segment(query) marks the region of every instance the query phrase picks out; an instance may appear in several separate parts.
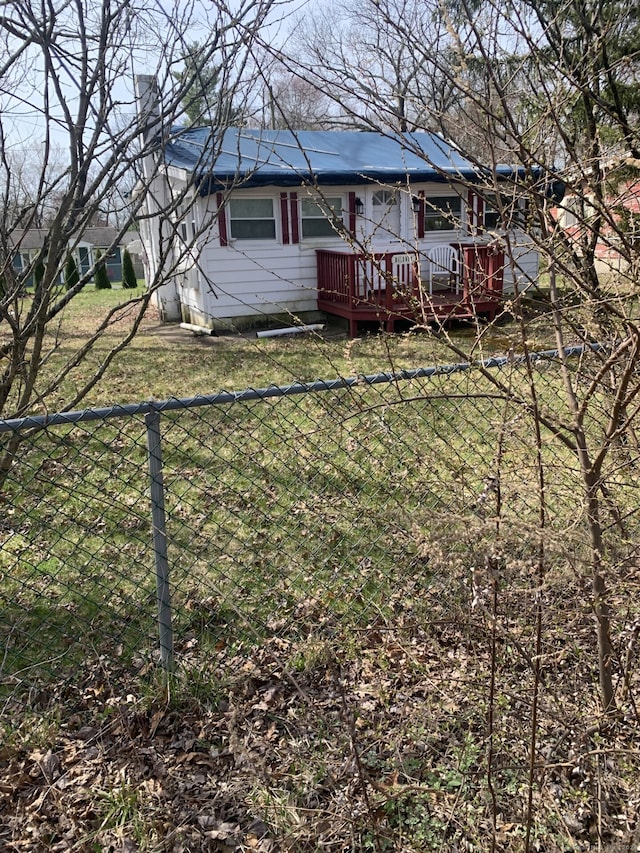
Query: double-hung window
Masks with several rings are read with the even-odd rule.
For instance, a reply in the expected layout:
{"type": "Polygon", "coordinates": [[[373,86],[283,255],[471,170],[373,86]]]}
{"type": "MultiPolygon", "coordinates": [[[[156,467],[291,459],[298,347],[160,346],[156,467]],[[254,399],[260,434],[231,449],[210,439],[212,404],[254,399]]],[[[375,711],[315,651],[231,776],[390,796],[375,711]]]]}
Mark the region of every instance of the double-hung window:
{"type": "Polygon", "coordinates": [[[524,228],[526,224],[527,210],[525,200],[511,195],[489,195],[485,197],[484,220],[484,228],[489,231],[504,230],[514,227],[524,228]]]}
{"type": "Polygon", "coordinates": [[[178,250],[191,244],[195,238],[197,233],[196,212],[196,207],[194,202],[190,203],[186,202],[176,209],[175,218],[175,233],[178,250]]]}
{"type": "Polygon", "coordinates": [[[505,215],[505,199],[500,200],[494,195],[490,195],[485,198],[484,217],[484,229],[495,231],[500,228],[502,224],[502,220],[505,215]]]}
{"type": "Polygon", "coordinates": [[[269,198],[246,199],[231,199],[229,203],[230,235],[234,240],[276,240],[276,227],[273,200],[269,198]]]}
{"type": "Polygon", "coordinates": [[[430,196],[425,199],[425,209],[424,226],[425,232],[446,231],[456,230],[460,227],[461,219],[461,200],[459,196],[430,196]]]}
{"type": "Polygon", "coordinates": [[[343,222],[343,202],[341,197],[327,197],[317,200],[305,198],[301,199],[301,214],[302,238],[330,237],[336,236],[343,222]]]}

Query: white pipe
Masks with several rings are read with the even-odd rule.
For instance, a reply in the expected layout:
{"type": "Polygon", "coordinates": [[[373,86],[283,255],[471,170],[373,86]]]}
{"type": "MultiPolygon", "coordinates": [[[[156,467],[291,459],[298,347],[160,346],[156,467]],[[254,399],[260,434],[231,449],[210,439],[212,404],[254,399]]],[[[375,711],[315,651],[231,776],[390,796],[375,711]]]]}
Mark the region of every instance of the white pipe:
{"type": "Polygon", "coordinates": [[[309,324],[305,325],[271,330],[258,331],[256,335],[257,338],[273,337],[306,332],[319,331],[324,329],[324,324],[309,324]]]}
{"type": "Polygon", "coordinates": [[[190,331],[200,335],[208,335],[212,336],[216,334],[215,330],[211,328],[203,326],[182,322],[180,324],[180,328],[190,331]]]}

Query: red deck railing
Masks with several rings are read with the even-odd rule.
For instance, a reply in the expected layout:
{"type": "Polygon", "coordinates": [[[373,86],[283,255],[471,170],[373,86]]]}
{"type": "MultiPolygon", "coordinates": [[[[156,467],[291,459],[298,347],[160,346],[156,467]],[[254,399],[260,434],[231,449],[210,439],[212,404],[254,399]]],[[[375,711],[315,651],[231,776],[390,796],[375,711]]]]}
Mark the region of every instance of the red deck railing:
{"type": "Polygon", "coordinates": [[[387,331],[393,331],[396,319],[405,319],[420,322],[486,314],[493,319],[503,290],[504,254],[487,245],[453,243],[459,254],[459,277],[447,287],[429,294],[418,272],[421,261],[420,253],[387,251],[368,254],[322,249],[316,250],[317,262],[318,308],[328,313],[348,318],[351,336],[357,335],[359,321],[379,321],[387,331]]]}

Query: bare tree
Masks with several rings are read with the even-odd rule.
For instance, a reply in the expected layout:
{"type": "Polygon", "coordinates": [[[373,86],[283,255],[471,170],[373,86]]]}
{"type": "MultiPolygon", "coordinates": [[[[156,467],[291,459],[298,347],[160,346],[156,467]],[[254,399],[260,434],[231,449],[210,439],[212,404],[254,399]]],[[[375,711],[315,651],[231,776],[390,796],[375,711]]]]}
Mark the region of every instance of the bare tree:
{"type": "MultiPolygon", "coordinates": [[[[218,80],[230,97],[243,92],[243,74],[255,37],[272,8],[272,0],[247,0],[231,10],[221,1],[201,10],[197,3],[167,7],[144,1],[120,3],[61,0],[44,5],[21,2],[4,5],[0,17],[0,41],[4,49],[0,69],[0,188],[3,212],[0,221],[0,416],[19,417],[51,399],[65,383],[65,408],[75,407],[99,380],[116,355],[133,339],[150,299],[198,237],[177,244],[168,233],[156,244],[158,255],[149,266],[146,292],[109,311],[97,324],[93,334],[73,351],[61,352],[55,332],[68,305],[89,282],[95,270],[89,268],[69,290],[59,286],[66,259],[95,217],[109,215],[117,227],[113,242],[114,248],[135,217],[143,220],[150,205],[162,211],[166,227],[175,231],[188,189],[172,196],[157,194],[157,154],[166,140],[164,133],[184,117],[184,102],[197,84],[201,68],[182,64],[196,24],[202,34],[202,17],[207,19],[208,34],[198,60],[221,69],[218,80]],[[161,113],[135,110],[132,78],[137,69],[147,71],[163,93],[161,113]],[[133,319],[126,334],[88,371],[82,366],[102,336],[126,310],[133,319]],[[25,235],[35,226],[47,226],[39,251],[26,251],[25,235]],[[27,155],[26,139],[38,139],[36,156],[27,155]]],[[[16,448],[10,443],[5,449],[0,467],[5,473],[16,448]]]]}
{"type": "Polygon", "coordinates": [[[47,150],[44,145],[29,144],[25,146],[7,147],[4,151],[5,168],[2,175],[3,183],[2,189],[5,202],[5,219],[7,223],[16,227],[45,227],[54,216],[58,206],[59,198],[55,188],[47,186],[49,181],[55,181],[56,177],[66,169],[66,153],[61,147],[54,145],[47,150]]]}
{"type": "Polygon", "coordinates": [[[403,132],[414,129],[435,128],[445,102],[450,105],[454,90],[437,70],[432,55],[447,50],[449,39],[435,3],[420,3],[413,0],[382,0],[382,2],[349,2],[320,6],[296,21],[290,40],[307,60],[303,73],[299,66],[295,72],[331,96],[352,126],[369,129],[389,129],[403,132]],[[414,46],[420,44],[420,61],[415,57],[414,46]],[[409,41],[404,36],[404,27],[412,33],[409,41]],[[401,20],[402,30],[397,27],[401,20]]]}
{"type": "Polygon", "coordinates": [[[333,110],[333,104],[329,96],[319,91],[313,83],[283,68],[279,69],[266,76],[264,87],[264,103],[262,125],[275,129],[317,130],[334,128],[341,125],[341,118],[333,110]]]}
{"type": "MultiPolygon", "coordinates": [[[[594,357],[596,368],[576,375],[564,361],[565,404],[554,412],[542,407],[533,371],[528,386],[514,389],[487,375],[501,393],[533,414],[540,438],[545,431],[571,451],[580,472],[592,587],[590,602],[596,620],[601,704],[606,713],[616,708],[614,666],[608,584],[614,583],[603,515],[621,516],[610,499],[608,485],[616,470],[612,457],[619,442],[633,437],[640,396],[640,329],[637,316],[638,243],[627,219],[611,199],[638,165],[639,64],[640,27],[636,10],[617,1],[567,3],[481,0],[429,5],[381,0],[364,0],[345,12],[343,28],[327,17],[315,19],[300,37],[306,48],[295,72],[333,96],[338,108],[358,119],[360,126],[394,135],[407,130],[437,130],[446,135],[477,168],[477,177],[470,186],[496,213],[495,231],[504,244],[506,264],[519,268],[519,248],[509,232],[513,217],[519,215],[536,244],[550,277],[541,292],[541,280],[513,276],[517,283],[509,308],[522,329],[521,349],[529,350],[527,302],[532,293],[544,293],[561,353],[565,343],[604,344],[594,357]],[[567,201],[557,204],[550,191],[555,179],[564,182],[567,201]],[[510,179],[497,179],[496,166],[506,160],[514,164],[510,179]],[[614,254],[615,263],[602,266],[601,254],[614,254]],[[567,213],[573,217],[573,228],[564,227],[567,213]]],[[[440,334],[461,357],[469,357],[440,327],[440,334]]],[[[543,479],[540,475],[541,525],[546,513],[543,479]]]]}

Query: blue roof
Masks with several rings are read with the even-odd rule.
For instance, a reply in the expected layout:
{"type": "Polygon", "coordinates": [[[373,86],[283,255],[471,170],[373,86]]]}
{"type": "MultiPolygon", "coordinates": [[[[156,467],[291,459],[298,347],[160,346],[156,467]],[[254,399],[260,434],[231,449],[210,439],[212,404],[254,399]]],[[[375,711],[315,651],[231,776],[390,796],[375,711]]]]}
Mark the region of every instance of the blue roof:
{"type": "MultiPolygon", "coordinates": [[[[413,182],[469,180],[478,179],[483,171],[462,156],[454,147],[438,136],[424,133],[410,133],[393,136],[373,132],[341,131],[282,131],[236,128],[226,129],[221,139],[212,128],[174,128],[165,147],[165,162],[169,165],[191,172],[203,195],[239,182],[245,187],[276,186],[299,186],[303,184],[337,185],[405,182],[409,177],[413,182]]],[[[514,168],[500,165],[498,172],[501,177],[514,176],[514,168]]]]}

